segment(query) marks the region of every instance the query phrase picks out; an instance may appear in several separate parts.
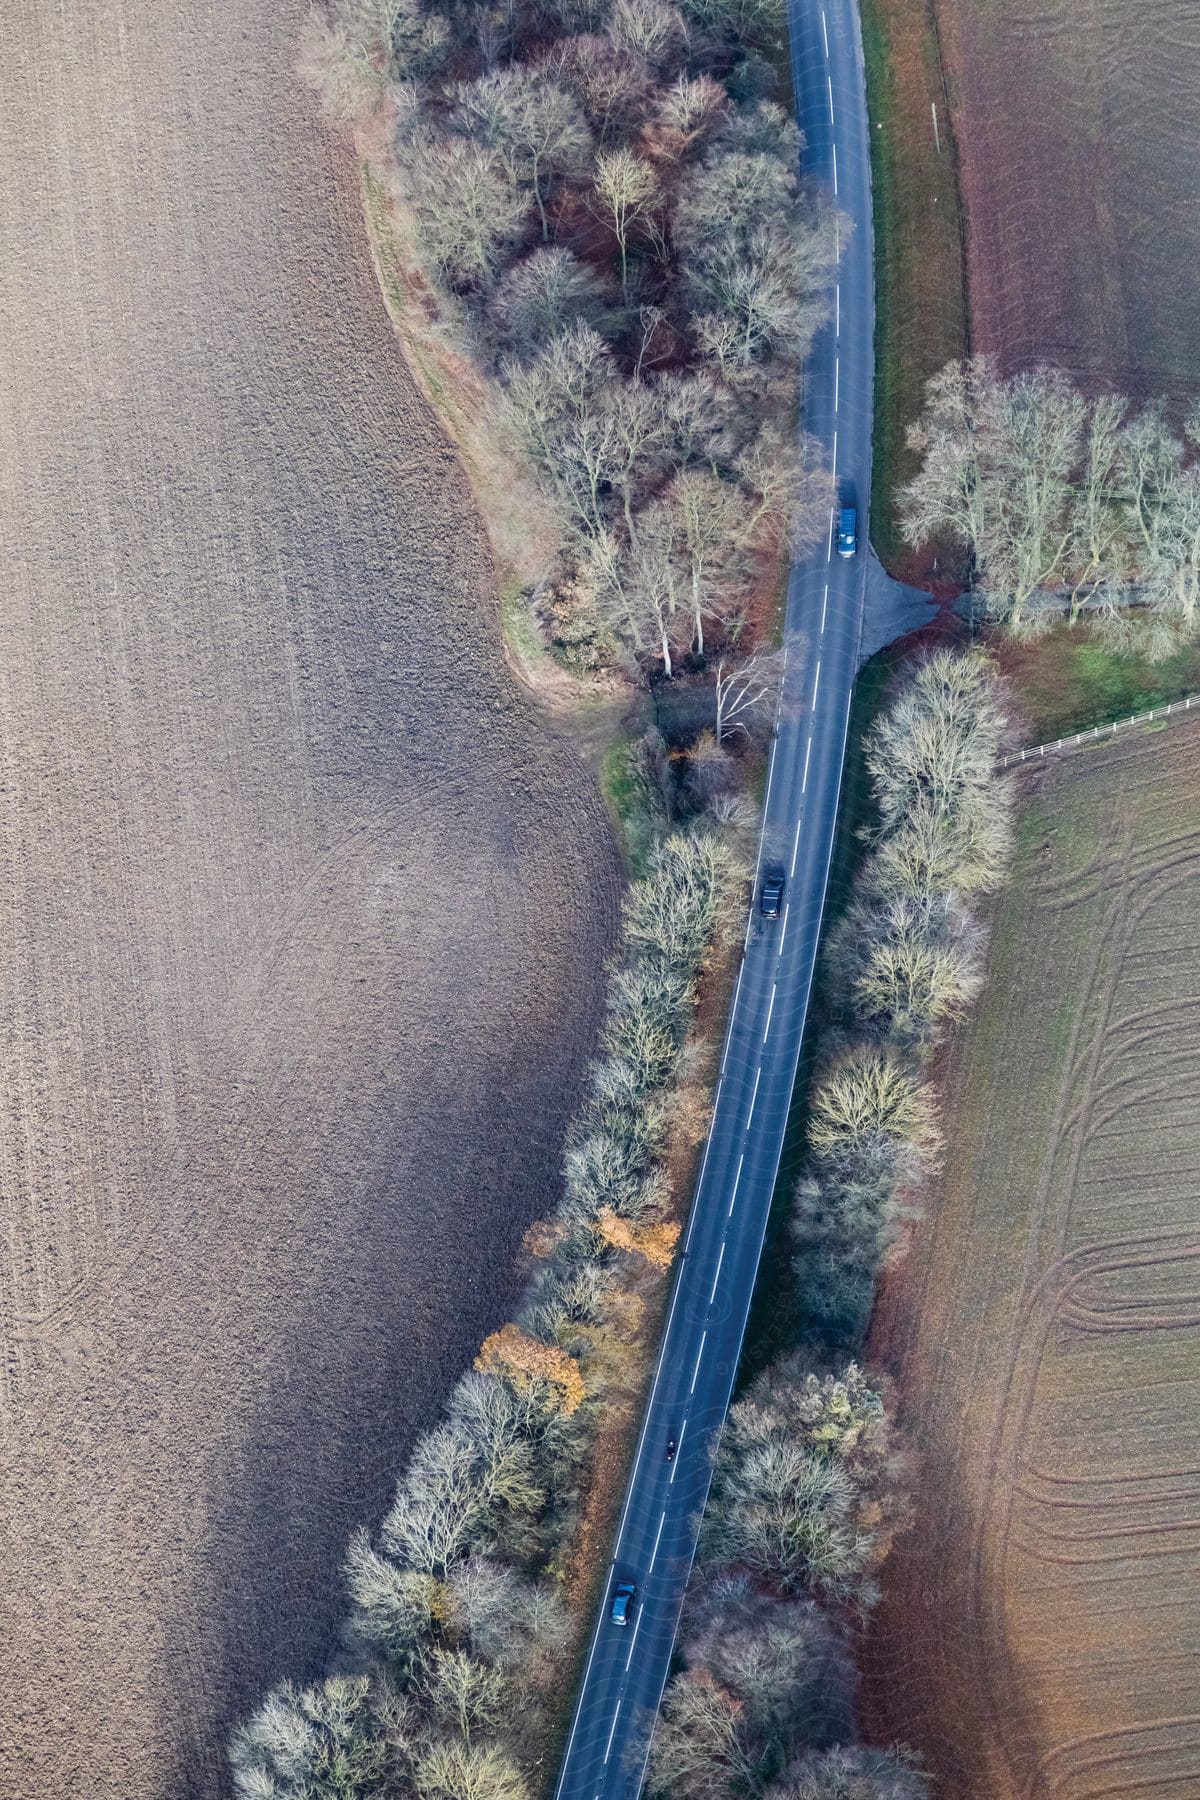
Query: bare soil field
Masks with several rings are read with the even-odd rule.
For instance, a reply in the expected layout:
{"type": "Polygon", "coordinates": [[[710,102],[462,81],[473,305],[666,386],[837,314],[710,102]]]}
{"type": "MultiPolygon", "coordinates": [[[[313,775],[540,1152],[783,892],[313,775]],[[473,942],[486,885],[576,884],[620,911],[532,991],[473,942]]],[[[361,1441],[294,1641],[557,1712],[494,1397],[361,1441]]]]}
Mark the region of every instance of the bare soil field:
{"type": "Polygon", "coordinates": [[[350,1528],[381,1513],[399,1456],[512,1299],[519,1234],[555,1194],[562,1135],[594,1027],[619,890],[618,860],[593,780],[516,693],[502,662],[491,570],[462,473],[407,374],[372,277],[350,151],[328,138],[292,70],[304,2],[182,5],[182,0],[11,0],[0,27],[6,98],[0,123],[0,942],[0,1455],[2,1559],[0,1793],[14,1800],[192,1800],[224,1793],[223,1734],[272,1678],[316,1672],[344,1605],[337,1572],[350,1528]]]}
{"type": "Polygon", "coordinates": [[[1195,1674],[1200,1637],[1200,1048],[1200,939],[1200,723],[1191,717],[1050,763],[1027,778],[1014,883],[999,907],[986,990],[977,1018],[948,1055],[947,1164],[909,1258],[887,1280],[873,1327],[872,1351],[899,1379],[902,1421],[917,1446],[916,1521],[887,1564],[883,1607],[867,1636],[866,1712],[872,1738],[905,1740],[922,1750],[948,1800],[1081,1800],[1127,1795],[1146,1800],[1200,1793],[1200,1719],[1195,1674]]]}
{"type": "Polygon", "coordinates": [[[1195,331],[1190,276],[1200,258],[1200,211],[1194,201],[1200,178],[1200,0],[1021,0],[935,0],[953,83],[960,176],[968,223],[970,308],[975,349],[997,353],[1007,370],[1047,361],[1073,371],[1089,386],[1184,399],[1200,392],[1200,344],[1195,331]]]}

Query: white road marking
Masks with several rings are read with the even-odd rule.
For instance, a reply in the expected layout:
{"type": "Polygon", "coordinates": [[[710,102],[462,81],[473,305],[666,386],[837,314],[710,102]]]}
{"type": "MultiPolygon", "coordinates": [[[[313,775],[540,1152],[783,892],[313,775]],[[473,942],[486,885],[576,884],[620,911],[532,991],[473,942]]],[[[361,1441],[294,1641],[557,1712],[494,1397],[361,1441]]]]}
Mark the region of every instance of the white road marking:
{"type": "Polygon", "coordinates": [[[714,1300],[719,1281],[725,1248],[724,1241],[720,1247],[717,1267],[715,1272],[710,1295],[710,1307],[714,1300]]]}
{"type": "Polygon", "coordinates": [[[827,583],[824,588],[822,614],[821,619],[820,632],[823,636],[826,628],[826,623],[829,589],[827,583]]]}
{"type": "Polygon", "coordinates": [[[840,356],[835,358],[835,376],[834,409],[835,413],[839,411],[840,399],[840,356]]]}
{"type": "Polygon", "coordinates": [[[825,56],[828,59],[830,53],[826,14],[823,8],[821,14],[825,56]]]}
{"type": "Polygon", "coordinates": [[[782,955],[787,929],[790,906],[790,901],[785,907],[779,938],[778,954],[782,955]]]}
{"type": "Polygon", "coordinates": [[[837,154],[836,145],[833,145],[832,153],[833,190],[835,197],[838,195],[838,175],[837,154]]]}
{"type": "Polygon", "coordinates": [[[836,479],[837,466],[838,431],[835,429],[833,436],[832,455],[832,476],[836,479]]]}
{"type": "Polygon", "coordinates": [[[740,1156],[735,1176],[727,1217],[731,1218],[734,1210],[744,1159],[744,1153],[740,1156]]]}
{"type": "Polygon", "coordinates": [[[813,692],[811,706],[813,712],[815,713],[819,688],[819,684],[821,669],[821,661],[818,659],[815,670],[813,692]]]}
{"type": "MultiPolygon", "coordinates": [[[[812,745],[811,734],[806,745],[805,762],[802,783],[802,795],[806,792],[812,745]]],[[[796,834],[799,835],[799,826],[796,834]]]]}
{"type": "Polygon", "coordinates": [[[940,135],[936,103],[931,103],[931,109],[936,152],[940,158],[941,153],[940,144],[940,135]]]}
{"type": "Polygon", "coordinates": [[[830,74],[827,78],[828,98],[830,121],[832,127],[835,123],[834,105],[833,98],[832,79],[830,74]]]}
{"type": "Polygon", "coordinates": [[[702,1335],[694,1369],[693,1375],[689,1390],[690,1395],[694,1393],[705,1346],[707,1331],[705,1330],[702,1335]]]}
{"type": "Polygon", "coordinates": [[[756,1072],[754,1086],[747,1121],[747,1131],[753,1118],[754,1109],[760,1082],[762,1069],[760,1064],[756,1072]]]}
{"type": "Polygon", "coordinates": [[[611,1752],[613,1741],[623,1702],[623,1698],[618,1703],[610,1731],[603,1762],[607,1765],[611,1752]]]}
{"type": "Polygon", "coordinates": [[[835,337],[840,339],[840,283],[838,283],[835,290],[835,337]]]}
{"type": "Polygon", "coordinates": [[[802,828],[802,821],[797,821],[791,864],[790,876],[794,877],[802,828]]]}
{"type": "MultiPolygon", "coordinates": [[[[745,963],[744,960],[739,971],[738,980],[735,989],[735,993],[730,1015],[731,1019],[736,1015],[738,1001],[740,994],[740,989],[744,973],[745,963]]],[[[729,1048],[728,1040],[726,1044],[724,1058],[722,1063],[721,1074],[722,1080],[725,1073],[725,1066],[728,1058],[729,1048]]],[[[716,1104],[714,1101],[713,1117],[715,1118],[716,1112],[716,1104]]],[[[703,1180],[703,1169],[702,1167],[700,1180],[703,1180]]],[[[749,923],[748,921],[747,934],[747,938],[749,933],[749,923]]],[[[751,913],[751,920],[753,916],[751,913]]]]}
{"type": "Polygon", "coordinates": [[[676,1447],[676,1456],[672,1466],[671,1475],[669,1479],[669,1485],[673,1484],[679,1464],[679,1450],[681,1449],[683,1440],[686,1430],[687,1422],[686,1418],[681,1426],[679,1436],[676,1447]]]}
{"type": "Polygon", "coordinates": [[[639,1607],[625,1667],[626,1674],[630,1668],[644,1607],[644,1603],[639,1607]]]}
{"type": "Polygon", "coordinates": [[[776,993],[777,983],[773,983],[769,1000],[769,1004],[767,1018],[763,1036],[763,1042],[765,1043],[769,1034],[771,1020],[776,993]]]}
{"type": "Polygon", "coordinates": [[[667,1516],[665,1508],[661,1515],[651,1556],[648,1567],[648,1574],[653,1570],[667,1516]]]}

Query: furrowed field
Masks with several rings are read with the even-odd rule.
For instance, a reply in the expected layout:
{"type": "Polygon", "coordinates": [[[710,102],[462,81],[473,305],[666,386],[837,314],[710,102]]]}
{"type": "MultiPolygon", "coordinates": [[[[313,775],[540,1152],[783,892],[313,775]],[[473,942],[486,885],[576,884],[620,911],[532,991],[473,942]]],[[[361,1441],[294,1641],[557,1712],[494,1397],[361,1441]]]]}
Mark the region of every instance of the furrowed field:
{"type": "Polygon", "coordinates": [[[967,234],[973,344],[1015,370],[1044,360],[1074,372],[1090,386],[1110,386],[1136,396],[1193,397],[1200,386],[1200,349],[1188,290],[1200,252],[1200,211],[1194,203],[1200,172],[1200,0],[1087,0],[934,0],[951,78],[967,234]]]}
{"type": "Polygon", "coordinates": [[[186,6],[173,0],[13,0],[0,25],[7,102],[0,120],[0,687],[0,1299],[4,1360],[0,1380],[0,1793],[8,1800],[206,1800],[229,1791],[225,1737],[276,1677],[319,1672],[344,1609],[338,1573],[352,1526],[383,1513],[401,1456],[514,1299],[521,1232],[558,1197],[563,1134],[594,1034],[619,877],[599,792],[568,746],[549,737],[506,675],[484,538],[460,467],[406,371],[369,262],[353,151],[327,134],[295,68],[305,1],[186,6]]]}
{"type": "Polygon", "coordinates": [[[1195,1675],[1200,1633],[1200,1024],[1200,725],[1190,719],[1064,758],[1025,777],[1015,877],[998,913],[981,1011],[949,1055],[946,1166],[907,1262],[889,1277],[874,1325],[873,1353],[899,1377],[903,1423],[919,1447],[915,1523],[886,1566],[884,1605],[870,1635],[866,1701],[872,1737],[916,1745],[940,1779],[939,1794],[965,1800],[1079,1800],[1136,1794],[1142,1800],[1200,1792],[1200,1718],[1195,1675]]]}

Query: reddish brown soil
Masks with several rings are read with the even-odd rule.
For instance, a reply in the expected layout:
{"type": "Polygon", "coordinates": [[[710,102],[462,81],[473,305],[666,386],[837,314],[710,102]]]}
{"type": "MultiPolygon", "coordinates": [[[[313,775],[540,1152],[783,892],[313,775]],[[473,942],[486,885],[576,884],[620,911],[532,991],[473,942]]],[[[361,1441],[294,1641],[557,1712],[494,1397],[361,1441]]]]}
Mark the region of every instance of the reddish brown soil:
{"type": "Polygon", "coordinates": [[[5,1354],[0,1391],[4,1615],[0,1622],[0,1794],[18,1800],[198,1800],[225,1792],[223,1736],[271,1678],[317,1670],[344,1605],[337,1570],[351,1526],[381,1514],[397,1460],[512,1297],[514,1246],[554,1193],[562,1134],[597,1017],[602,957],[613,935],[619,869],[593,781],[516,694],[501,659],[491,573],[463,477],[407,374],[373,283],[351,156],[321,129],[292,69],[303,2],[184,6],[180,0],[11,0],[0,29],[7,97],[0,126],[0,456],[2,460],[0,660],[0,1302],[5,1354]]]}
{"type": "Polygon", "coordinates": [[[970,0],[935,0],[954,93],[961,183],[968,224],[971,333],[976,350],[997,353],[1008,369],[1046,361],[1076,372],[1088,385],[1185,398],[1200,390],[1200,352],[1191,297],[1191,274],[1200,259],[1200,211],[1194,201],[1200,174],[1200,0],[970,0]]]}
{"type": "Polygon", "coordinates": [[[932,1765],[943,1800],[1084,1800],[1200,1794],[1200,1708],[1196,1703],[1195,1652],[1200,1633],[1200,1234],[1195,1195],[1200,1152],[1200,956],[1195,929],[1200,863],[1200,723],[1189,718],[1047,764],[1029,779],[1013,886],[998,909],[987,989],[977,1018],[947,1059],[947,1164],[909,1258],[885,1283],[870,1352],[899,1379],[902,1421],[921,1454],[914,1523],[885,1568],[883,1605],[866,1638],[865,1720],[873,1737],[913,1743],[932,1765]]]}

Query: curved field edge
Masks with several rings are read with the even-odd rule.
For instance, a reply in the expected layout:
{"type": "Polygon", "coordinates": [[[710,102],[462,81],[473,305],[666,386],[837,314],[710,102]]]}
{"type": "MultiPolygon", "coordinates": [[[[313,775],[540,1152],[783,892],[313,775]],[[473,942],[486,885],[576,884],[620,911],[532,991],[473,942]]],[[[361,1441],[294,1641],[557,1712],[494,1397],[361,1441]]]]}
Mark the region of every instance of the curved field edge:
{"type": "Polygon", "coordinates": [[[922,1750],[947,1797],[1083,1800],[1102,1776],[1120,1792],[1200,1783],[1200,1753],[1188,1651],[1197,1631],[1197,1469],[1188,1429],[1200,1382],[1198,1242],[1189,1176],[1198,1152],[1195,1106],[1200,969],[1189,919],[1200,858],[1200,812],[1194,802],[1200,733],[1188,717],[1171,728],[1083,751],[1027,779],[1013,887],[997,909],[984,1003],[947,1058],[947,1165],[907,1261],[887,1278],[873,1325],[872,1349],[898,1379],[904,1426],[921,1451],[916,1523],[885,1570],[883,1606],[866,1643],[865,1715],[878,1738],[902,1737],[922,1750]]]}

